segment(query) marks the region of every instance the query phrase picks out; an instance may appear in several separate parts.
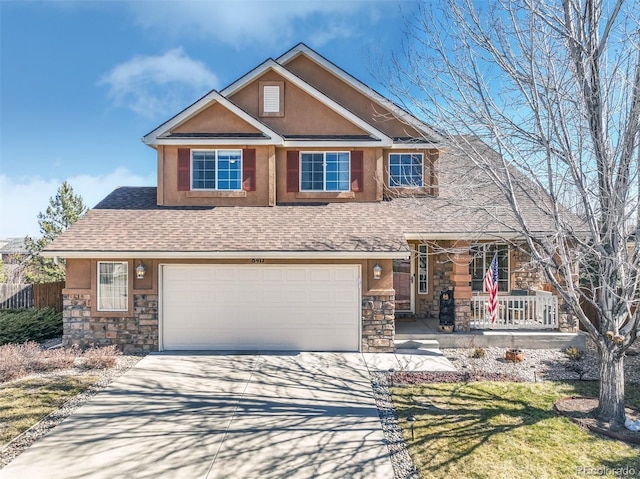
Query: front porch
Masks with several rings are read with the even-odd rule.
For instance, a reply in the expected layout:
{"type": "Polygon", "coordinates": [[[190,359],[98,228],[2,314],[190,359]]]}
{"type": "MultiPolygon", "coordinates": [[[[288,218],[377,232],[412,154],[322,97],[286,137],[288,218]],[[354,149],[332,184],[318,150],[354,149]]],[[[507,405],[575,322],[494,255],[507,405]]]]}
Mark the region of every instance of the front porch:
{"type": "Polygon", "coordinates": [[[451,333],[443,333],[438,330],[439,320],[434,318],[416,318],[411,321],[396,321],[395,328],[395,349],[413,349],[497,347],[502,348],[541,349],[565,349],[572,346],[584,351],[586,347],[586,335],[581,332],[562,332],[550,330],[530,329],[515,329],[495,328],[479,329],[468,331],[455,331],[451,333]]]}
{"type": "Polygon", "coordinates": [[[488,295],[476,295],[471,297],[471,315],[470,328],[478,330],[505,329],[546,329],[555,330],[559,329],[558,314],[558,298],[550,292],[539,290],[521,291],[516,295],[514,290],[511,295],[497,295],[498,307],[496,320],[492,323],[488,310],[488,295]]]}
{"type": "Polygon", "coordinates": [[[393,286],[395,293],[396,332],[402,333],[402,329],[408,327],[401,320],[416,318],[435,318],[422,323],[429,333],[437,334],[438,320],[442,306],[453,314],[447,323],[454,326],[455,332],[481,336],[485,330],[488,336],[496,336],[496,331],[504,331],[500,336],[508,337],[507,331],[522,331],[530,335],[536,331],[543,333],[576,333],[578,329],[576,318],[565,310],[563,302],[546,283],[541,271],[531,264],[530,256],[520,247],[515,247],[511,244],[486,242],[474,244],[467,240],[446,241],[442,240],[426,241],[408,241],[412,254],[406,260],[393,260],[393,286]],[[499,281],[497,319],[492,324],[488,311],[488,294],[484,292],[484,275],[494,255],[498,257],[499,281]],[[452,297],[448,306],[440,303],[440,295],[443,291],[452,297]]]}

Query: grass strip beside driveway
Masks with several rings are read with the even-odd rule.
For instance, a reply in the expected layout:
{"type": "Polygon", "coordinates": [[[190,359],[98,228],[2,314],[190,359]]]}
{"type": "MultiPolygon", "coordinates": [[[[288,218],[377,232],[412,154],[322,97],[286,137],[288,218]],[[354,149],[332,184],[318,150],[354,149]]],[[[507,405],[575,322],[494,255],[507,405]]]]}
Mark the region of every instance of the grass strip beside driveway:
{"type": "MultiPolygon", "coordinates": [[[[423,479],[449,478],[454,477],[498,479],[533,478],[564,479],[596,475],[600,477],[623,477],[615,474],[617,468],[632,469],[640,476],[639,449],[618,441],[602,438],[582,429],[567,418],[558,416],[553,409],[554,400],[569,396],[597,396],[597,382],[553,383],[470,382],[466,383],[433,383],[391,388],[394,403],[409,452],[423,479]],[[411,431],[406,419],[411,414],[417,418],[414,429],[415,439],[412,440],[411,431]]],[[[627,384],[627,395],[629,406],[640,409],[640,384],[627,384]]]]}
{"type": "Polygon", "coordinates": [[[25,431],[49,414],[59,408],[68,400],[86,389],[98,380],[98,376],[89,374],[73,375],[67,375],[45,376],[36,378],[13,381],[0,386],[0,448],[25,431]]]}

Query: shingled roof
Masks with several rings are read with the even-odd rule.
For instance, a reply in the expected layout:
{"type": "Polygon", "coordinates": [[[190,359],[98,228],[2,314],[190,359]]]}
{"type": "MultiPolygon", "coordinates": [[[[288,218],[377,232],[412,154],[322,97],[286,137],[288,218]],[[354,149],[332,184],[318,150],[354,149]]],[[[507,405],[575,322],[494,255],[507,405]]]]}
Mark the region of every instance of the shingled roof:
{"type": "MultiPolygon", "coordinates": [[[[408,253],[407,238],[442,239],[475,239],[518,235],[520,228],[504,198],[490,193],[491,184],[467,156],[444,151],[440,157],[440,191],[437,197],[398,197],[379,202],[358,202],[279,205],[272,207],[181,207],[157,206],[155,187],[121,187],[114,191],[45,249],[51,255],[80,255],[84,252],[112,254],[123,252],[144,255],[181,253],[214,254],[220,255],[244,252],[315,253],[319,256],[336,254],[340,255],[402,257],[408,253]]],[[[523,189],[518,194],[522,212],[537,232],[553,232],[555,226],[532,192],[523,189]]]]}

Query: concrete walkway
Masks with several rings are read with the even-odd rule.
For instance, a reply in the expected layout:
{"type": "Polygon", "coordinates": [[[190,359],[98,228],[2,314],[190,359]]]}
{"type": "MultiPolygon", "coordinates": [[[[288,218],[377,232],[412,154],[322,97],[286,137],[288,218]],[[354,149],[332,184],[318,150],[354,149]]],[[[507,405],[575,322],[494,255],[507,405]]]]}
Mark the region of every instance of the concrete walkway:
{"type": "Polygon", "coordinates": [[[429,319],[417,318],[413,321],[396,321],[395,340],[397,345],[409,341],[431,341],[436,343],[436,347],[449,348],[491,347],[533,349],[564,349],[573,346],[581,350],[586,349],[586,334],[582,332],[568,333],[549,330],[539,330],[497,329],[474,330],[463,332],[444,333],[438,332],[438,319],[429,319]]]}
{"type": "Polygon", "coordinates": [[[430,348],[424,348],[421,344],[416,347],[404,349],[396,349],[394,353],[363,353],[363,356],[370,371],[388,371],[392,369],[396,371],[457,371],[453,365],[440,351],[435,345],[430,348]]]}
{"type": "Polygon", "coordinates": [[[371,389],[369,369],[432,368],[443,367],[436,354],[284,353],[279,354],[158,354],[145,357],[133,368],[0,471],[1,479],[150,478],[261,478],[392,478],[393,472],[371,389]]]}

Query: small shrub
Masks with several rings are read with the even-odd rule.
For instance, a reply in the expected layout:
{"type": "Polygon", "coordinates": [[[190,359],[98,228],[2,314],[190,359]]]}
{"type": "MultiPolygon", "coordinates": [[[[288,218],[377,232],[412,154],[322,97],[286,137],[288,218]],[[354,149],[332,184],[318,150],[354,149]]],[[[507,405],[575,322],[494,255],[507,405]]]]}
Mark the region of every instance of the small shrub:
{"type": "Polygon", "coordinates": [[[84,351],[81,360],[81,366],[88,369],[103,369],[115,366],[117,362],[117,357],[121,355],[114,344],[110,346],[102,347],[97,347],[93,346],[84,351]]]}
{"type": "Polygon", "coordinates": [[[581,359],[585,358],[584,357],[584,351],[579,350],[575,347],[570,347],[565,350],[565,353],[570,361],[570,362],[566,367],[567,370],[574,372],[578,375],[581,381],[585,375],[588,371],[581,359]]]}
{"type": "Polygon", "coordinates": [[[481,347],[476,347],[478,348],[475,348],[471,356],[471,357],[475,359],[479,359],[484,358],[486,354],[485,350],[481,347]]]}
{"type": "Polygon", "coordinates": [[[568,348],[565,352],[565,353],[570,360],[575,361],[580,361],[584,356],[584,351],[582,351],[577,348],[572,346],[568,348]]]}
{"type": "Polygon", "coordinates": [[[39,370],[46,371],[60,369],[67,369],[73,367],[77,358],[79,357],[81,353],[78,347],[74,345],[72,348],[60,348],[42,351],[38,358],[39,360],[38,366],[43,368],[39,370]]]}
{"type": "Polygon", "coordinates": [[[0,310],[0,345],[12,343],[19,344],[31,341],[39,342],[59,336],[62,336],[63,328],[62,313],[50,308],[43,308],[41,309],[32,308],[28,309],[0,310]]]}
{"type": "Polygon", "coordinates": [[[80,354],[79,348],[75,348],[50,350],[42,350],[36,342],[27,342],[22,344],[7,344],[0,346],[0,382],[4,382],[19,378],[37,372],[45,372],[73,367],[76,359],[80,354]]]}
{"type": "Polygon", "coordinates": [[[22,353],[23,345],[11,344],[0,346],[0,382],[3,382],[11,380],[27,374],[26,362],[23,354],[22,353]]]}

